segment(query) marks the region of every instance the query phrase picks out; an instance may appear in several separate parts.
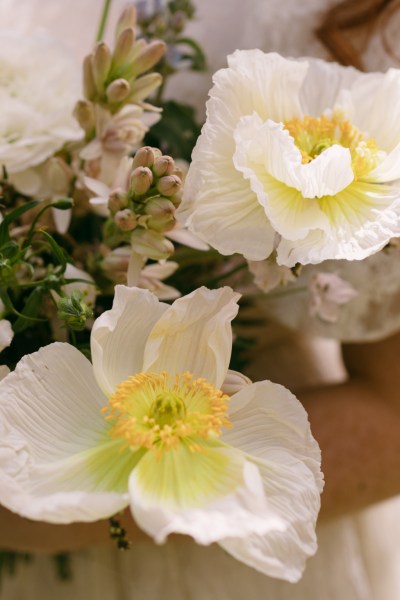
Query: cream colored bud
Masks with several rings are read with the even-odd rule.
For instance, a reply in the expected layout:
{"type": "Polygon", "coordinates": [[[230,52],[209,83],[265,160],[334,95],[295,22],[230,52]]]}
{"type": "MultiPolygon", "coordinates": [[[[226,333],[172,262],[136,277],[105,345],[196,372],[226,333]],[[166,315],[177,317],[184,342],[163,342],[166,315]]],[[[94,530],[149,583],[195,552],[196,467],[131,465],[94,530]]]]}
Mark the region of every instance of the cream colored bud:
{"type": "Polygon", "coordinates": [[[137,224],[137,220],[135,214],[129,209],[125,209],[117,212],[114,217],[114,221],[119,228],[123,231],[130,231],[135,228],[137,224]]]}
{"type": "Polygon", "coordinates": [[[151,73],[141,77],[134,81],[131,87],[131,92],[129,98],[129,100],[133,103],[139,102],[147,97],[156,89],[162,84],[163,78],[161,74],[157,73],[151,73]]]}
{"type": "Polygon", "coordinates": [[[92,65],[93,61],[92,54],[85,57],[83,64],[83,88],[84,96],[89,100],[93,100],[96,95],[96,86],[94,81],[92,65]]]}
{"type": "Polygon", "coordinates": [[[157,184],[157,190],[164,196],[172,196],[179,192],[181,188],[182,184],[180,178],[175,175],[166,175],[168,176],[161,177],[157,184]]]}
{"type": "Polygon", "coordinates": [[[159,177],[166,175],[173,175],[175,168],[175,163],[172,157],[164,155],[155,160],[153,168],[153,173],[159,177]]]}
{"type": "Polygon", "coordinates": [[[110,195],[108,201],[108,207],[111,213],[115,213],[127,207],[128,201],[128,197],[126,192],[122,188],[118,188],[113,190],[110,195]]]}
{"type": "Polygon", "coordinates": [[[175,224],[175,220],[174,216],[175,212],[175,208],[172,202],[165,198],[156,198],[156,199],[148,201],[145,206],[145,213],[150,217],[147,221],[147,225],[149,229],[153,229],[157,231],[166,231],[172,229],[175,224]]]}
{"type": "Polygon", "coordinates": [[[128,28],[135,28],[136,24],[137,14],[136,7],[132,4],[128,4],[124,9],[121,14],[119,18],[116,27],[115,34],[116,40],[120,36],[123,31],[128,28]]]}
{"type": "Polygon", "coordinates": [[[128,96],[132,92],[129,83],[125,79],[121,78],[115,80],[107,86],[106,94],[108,101],[112,103],[118,103],[124,101],[128,96]]]}
{"type": "Polygon", "coordinates": [[[47,163],[46,178],[49,186],[53,194],[58,195],[68,195],[70,185],[73,175],[73,171],[63,159],[59,157],[51,157],[47,163]]]}
{"type": "Polygon", "coordinates": [[[93,104],[87,100],[79,100],[76,104],[73,113],[79,124],[85,131],[89,131],[91,129],[95,126],[95,118],[93,104]]]}
{"type": "Polygon", "coordinates": [[[99,93],[103,93],[106,79],[109,73],[111,65],[111,54],[110,50],[107,45],[103,42],[99,42],[95,48],[93,55],[93,59],[92,66],[93,76],[96,87],[99,93]]]}
{"type": "Polygon", "coordinates": [[[133,169],[140,166],[145,167],[152,167],[155,158],[154,149],[148,146],[145,146],[139,149],[138,149],[133,159],[132,166],[133,169]]]}
{"type": "MultiPolygon", "coordinates": [[[[136,37],[135,32],[133,28],[130,27],[123,30],[119,36],[118,36],[113,54],[112,61],[113,68],[119,68],[132,58],[132,56],[135,52],[136,45],[135,42],[136,37]]],[[[140,44],[139,44],[141,48],[145,44],[144,40],[139,40],[140,44]]]]}
{"type": "Polygon", "coordinates": [[[153,177],[152,173],[150,169],[146,167],[137,167],[132,173],[130,181],[130,192],[136,195],[142,195],[146,193],[149,189],[153,181],[153,177]]]}
{"type": "Polygon", "coordinates": [[[141,228],[137,228],[131,235],[131,244],[134,251],[142,256],[150,258],[154,260],[160,260],[168,258],[174,251],[174,245],[160,233],[155,231],[141,228]]]}
{"type": "Polygon", "coordinates": [[[129,71],[130,74],[133,78],[137,76],[152,68],[161,59],[165,52],[166,48],[166,44],[162,41],[156,40],[146,45],[135,58],[133,63],[129,71]]]}

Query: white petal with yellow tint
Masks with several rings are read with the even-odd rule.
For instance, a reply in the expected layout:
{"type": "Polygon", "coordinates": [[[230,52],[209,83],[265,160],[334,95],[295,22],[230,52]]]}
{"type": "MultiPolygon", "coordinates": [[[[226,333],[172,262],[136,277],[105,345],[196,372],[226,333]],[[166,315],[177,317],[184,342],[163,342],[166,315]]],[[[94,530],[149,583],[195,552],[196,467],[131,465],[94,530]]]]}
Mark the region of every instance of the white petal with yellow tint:
{"type": "Polygon", "coordinates": [[[115,295],[112,309],[103,313],[94,323],[91,335],[91,346],[93,367],[97,381],[104,393],[108,396],[112,394],[119,383],[134,374],[143,371],[143,361],[145,344],[148,336],[154,325],[169,306],[159,302],[155,295],[147,290],[119,285],[115,289],[115,295]]]}
{"type": "Polygon", "coordinates": [[[277,263],[292,267],[298,262],[302,264],[315,264],[328,259],[362,260],[383,248],[389,241],[391,237],[396,237],[400,235],[400,202],[397,189],[393,187],[360,182],[353,184],[334,197],[326,197],[319,200],[320,207],[330,223],[330,230],[326,232],[319,230],[311,231],[304,239],[294,242],[282,239],[277,250],[277,263]]]}
{"type": "Polygon", "coordinates": [[[272,529],[280,529],[282,525],[279,519],[267,512],[268,500],[265,496],[257,467],[244,459],[242,454],[230,449],[200,441],[200,451],[194,453],[182,443],[177,450],[164,451],[159,457],[156,453],[148,452],[131,475],[129,486],[132,513],[139,526],[143,529],[159,543],[163,543],[172,532],[190,535],[200,544],[209,544],[231,536],[243,538],[257,531],[265,533],[272,529]]]}
{"type": "Polygon", "coordinates": [[[232,539],[224,541],[220,544],[232,555],[268,575],[297,582],[303,572],[306,558],[315,553],[317,547],[314,528],[320,505],[320,494],[323,483],[320,467],[320,449],[311,434],[306,412],[302,406],[290,392],[281,386],[264,381],[245,387],[232,397],[229,408],[229,416],[234,427],[224,434],[222,440],[245,453],[246,458],[255,462],[261,474],[270,512],[285,525],[284,530],[272,530],[266,534],[257,533],[245,539],[232,539]]]}
{"type": "Polygon", "coordinates": [[[111,469],[117,454],[117,449],[112,453],[100,451],[96,462],[96,446],[104,444],[106,424],[99,410],[107,401],[98,387],[89,361],[77,350],[67,344],[55,343],[23,358],[14,371],[2,380],[0,390],[0,400],[2,431],[0,437],[0,502],[9,509],[29,518],[58,523],[66,523],[74,521],[93,521],[113,514],[127,504],[126,494],[101,484],[101,480],[111,469]],[[102,464],[102,469],[92,469],[93,462],[97,467],[102,464]],[[107,456],[108,464],[103,460],[107,456]]]}
{"type": "Polygon", "coordinates": [[[238,309],[237,301],[240,296],[227,287],[216,290],[211,290],[203,287],[182,298],[177,299],[164,313],[158,320],[149,334],[145,349],[143,371],[158,372],[167,371],[170,376],[188,371],[196,377],[205,377],[208,382],[217,387],[221,386],[227,373],[230,357],[232,342],[231,320],[236,316],[238,309]]]}

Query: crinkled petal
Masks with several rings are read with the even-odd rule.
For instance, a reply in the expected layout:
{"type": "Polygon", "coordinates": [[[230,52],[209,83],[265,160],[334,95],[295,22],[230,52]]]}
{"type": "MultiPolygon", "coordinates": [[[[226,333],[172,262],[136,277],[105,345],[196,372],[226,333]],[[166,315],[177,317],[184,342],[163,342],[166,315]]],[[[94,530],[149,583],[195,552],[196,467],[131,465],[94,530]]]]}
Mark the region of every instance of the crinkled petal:
{"type": "Polygon", "coordinates": [[[67,344],[54,343],[43,348],[38,352],[24,357],[14,371],[2,380],[0,390],[1,431],[0,440],[0,502],[9,509],[29,518],[58,523],[66,523],[74,521],[93,521],[113,514],[127,504],[126,490],[108,488],[102,479],[111,478],[112,468],[119,450],[113,446],[106,453],[101,447],[97,453],[96,446],[104,444],[106,424],[100,411],[106,400],[97,385],[90,362],[77,350],[67,344]]]}
{"type": "Polygon", "coordinates": [[[148,337],[144,355],[144,371],[158,372],[167,371],[169,375],[187,372],[193,373],[197,377],[203,377],[217,387],[221,386],[227,373],[231,352],[232,340],[231,321],[236,316],[238,309],[237,301],[240,296],[227,287],[211,291],[203,287],[182,298],[177,299],[164,313],[155,324],[148,337]]]}
{"type": "Polygon", "coordinates": [[[119,285],[115,289],[115,295],[112,309],[103,313],[94,323],[91,335],[91,347],[94,372],[99,385],[107,396],[112,394],[118,384],[130,376],[143,371],[144,348],[150,332],[157,321],[168,308],[168,305],[159,302],[155,295],[147,290],[119,285]]]}
{"type": "Polygon", "coordinates": [[[326,197],[318,200],[321,209],[330,222],[330,229],[326,232],[317,229],[312,231],[304,238],[293,242],[288,239],[282,239],[277,250],[277,263],[291,267],[298,263],[305,264],[314,264],[330,259],[362,260],[383,248],[389,241],[391,237],[396,237],[400,235],[400,196],[399,190],[392,186],[387,186],[362,182],[352,184],[334,197],[326,197]]]}
{"type": "Polygon", "coordinates": [[[268,514],[268,500],[265,496],[257,467],[244,459],[243,455],[231,449],[212,445],[200,441],[202,451],[194,452],[182,444],[177,448],[159,455],[148,451],[131,475],[129,486],[132,513],[139,526],[143,529],[159,543],[163,543],[171,532],[191,535],[199,544],[208,544],[231,536],[244,537],[256,531],[267,532],[281,527],[280,519],[268,514]]]}
{"type": "Polygon", "coordinates": [[[265,574],[297,582],[303,571],[306,558],[316,552],[315,524],[320,505],[320,493],[322,489],[322,475],[320,471],[320,450],[311,433],[305,410],[293,395],[283,387],[264,380],[245,387],[232,397],[228,413],[234,427],[223,435],[223,441],[244,452],[247,459],[256,462],[261,474],[270,512],[286,524],[284,530],[268,532],[264,535],[255,534],[243,540],[239,539],[224,540],[221,544],[227,551],[240,560],[256,568],[265,574]]]}

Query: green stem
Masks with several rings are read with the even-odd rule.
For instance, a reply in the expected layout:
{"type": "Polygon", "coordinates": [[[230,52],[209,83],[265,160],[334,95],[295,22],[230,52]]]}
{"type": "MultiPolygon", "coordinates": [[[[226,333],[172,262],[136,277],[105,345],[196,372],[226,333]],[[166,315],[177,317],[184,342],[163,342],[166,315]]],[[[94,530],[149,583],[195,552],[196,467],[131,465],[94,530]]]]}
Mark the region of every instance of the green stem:
{"type": "Polygon", "coordinates": [[[102,41],[104,34],[109,14],[111,3],[112,0],[105,0],[104,2],[103,9],[99,26],[96,39],[96,43],[102,41]]]}

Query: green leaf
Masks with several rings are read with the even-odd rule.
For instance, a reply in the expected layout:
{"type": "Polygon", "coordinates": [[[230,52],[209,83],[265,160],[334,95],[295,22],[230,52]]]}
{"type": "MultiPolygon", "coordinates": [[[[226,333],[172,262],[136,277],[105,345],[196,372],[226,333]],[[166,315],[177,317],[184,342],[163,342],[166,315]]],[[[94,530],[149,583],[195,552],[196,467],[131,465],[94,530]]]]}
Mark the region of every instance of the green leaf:
{"type": "Polygon", "coordinates": [[[53,255],[56,260],[61,266],[61,270],[62,274],[65,270],[67,265],[67,257],[65,251],[59,245],[52,236],[43,230],[39,230],[41,234],[45,237],[49,244],[51,248],[53,255]]]}
{"type": "Polygon", "coordinates": [[[184,55],[181,57],[185,58],[190,59],[192,63],[191,66],[191,70],[198,71],[205,71],[207,68],[207,61],[206,56],[204,52],[200,46],[194,39],[186,37],[175,39],[175,45],[182,45],[187,46],[194,51],[189,54],[184,55]]]}
{"type": "Polygon", "coordinates": [[[18,207],[6,215],[0,225],[0,248],[11,239],[8,230],[10,224],[21,216],[26,212],[36,207],[40,203],[37,201],[31,201],[18,207]]]}
{"type": "Polygon", "coordinates": [[[32,325],[32,321],[43,320],[46,319],[38,319],[37,315],[39,314],[42,304],[43,297],[45,293],[45,289],[37,286],[31,293],[28,297],[24,307],[19,316],[15,322],[13,326],[14,331],[16,334],[21,332],[32,325]]]}

